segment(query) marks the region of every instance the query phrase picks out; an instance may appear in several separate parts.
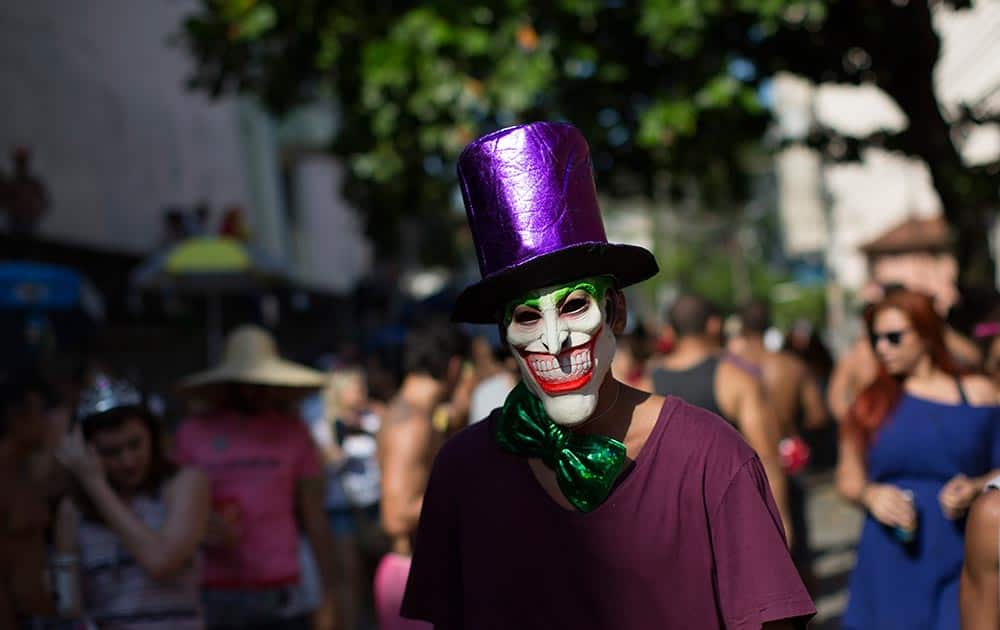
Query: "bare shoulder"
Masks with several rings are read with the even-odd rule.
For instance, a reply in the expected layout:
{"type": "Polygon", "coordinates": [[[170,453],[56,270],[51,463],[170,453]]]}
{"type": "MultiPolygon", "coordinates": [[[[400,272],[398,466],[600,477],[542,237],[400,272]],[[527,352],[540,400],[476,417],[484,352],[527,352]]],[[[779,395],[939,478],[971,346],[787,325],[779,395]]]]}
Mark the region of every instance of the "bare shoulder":
{"type": "Polygon", "coordinates": [[[794,354],[787,351],[781,351],[773,353],[783,370],[790,375],[800,378],[804,377],[807,373],[807,367],[804,361],[794,354]]]}
{"type": "Polygon", "coordinates": [[[742,368],[729,361],[720,361],[716,381],[717,392],[720,397],[729,395],[739,398],[748,394],[754,394],[762,392],[760,381],[742,368]]]}
{"type": "Polygon", "coordinates": [[[387,409],[377,436],[378,442],[385,447],[390,448],[394,445],[423,445],[431,439],[434,431],[431,422],[430,415],[405,402],[398,401],[391,404],[387,409]]]}
{"type": "Polygon", "coordinates": [[[382,418],[382,428],[386,429],[402,425],[408,425],[427,418],[427,414],[422,413],[412,405],[404,401],[397,400],[390,403],[388,407],[386,408],[382,418]]]}
{"type": "Polygon", "coordinates": [[[969,402],[973,405],[994,405],[998,403],[998,399],[997,390],[991,380],[984,376],[980,375],[969,375],[962,378],[962,387],[969,402]]]}
{"type": "Polygon", "coordinates": [[[176,474],[167,481],[164,487],[164,492],[168,498],[181,497],[190,497],[208,493],[209,483],[207,476],[199,468],[187,466],[180,468],[176,474]]]}
{"type": "Polygon", "coordinates": [[[717,373],[720,379],[724,379],[726,387],[746,387],[758,382],[743,368],[730,361],[720,361],[717,373]]]}

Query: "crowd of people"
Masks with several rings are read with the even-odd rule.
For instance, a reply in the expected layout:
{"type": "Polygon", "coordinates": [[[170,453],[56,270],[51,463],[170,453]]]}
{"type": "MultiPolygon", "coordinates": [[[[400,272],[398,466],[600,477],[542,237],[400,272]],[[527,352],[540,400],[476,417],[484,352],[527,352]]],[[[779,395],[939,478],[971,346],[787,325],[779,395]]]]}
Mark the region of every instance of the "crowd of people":
{"type": "Polygon", "coordinates": [[[1000,628],[1000,491],[1000,369],[1000,320],[985,319],[971,341],[948,326],[930,297],[898,286],[886,287],[863,311],[866,335],[834,364],[814,327],[798,321],[774,344],[770,309],[760,300],[727,315],[697,294],[678,295],[655,322],[630,323],[624,288],[656,273],[655,261],[641,248],[606,243],[589,178],[586,143],[570,126],[541,123],[504,131],[470,145],[459,164],[483,278],[458,298],[454,320],[495,326],[486,336],[430,315],[408,328],[394,385],[373,397],[363,356],[346,350],[313,368],[283,359],[270,332],[250,323],[232,330],[218,365],[177,380],[174,395],[186,409],[179,418],[164,418],[137,384],[103,370],[81,376],[79,387],[57,391],[31,368],[11,371],[0,384],[0,514],[0,628],[254,629],[585,628],[801,628],[816,611],[805,480],[823,436],[839,435],[836,482],[839,493],[866,513],[842,627],[852,630],[1000,628]],[[567,194],[582,219],[563,231],[558,207],[539,219],[539,207],[567,194]],[[533,150],[558,164],[525,184],[523,162],[533,150]],[[523,249],[536,219],[554,233],[534,250],[523,249]],[[514,229],[509,216],[534,216],[514,229]]]}

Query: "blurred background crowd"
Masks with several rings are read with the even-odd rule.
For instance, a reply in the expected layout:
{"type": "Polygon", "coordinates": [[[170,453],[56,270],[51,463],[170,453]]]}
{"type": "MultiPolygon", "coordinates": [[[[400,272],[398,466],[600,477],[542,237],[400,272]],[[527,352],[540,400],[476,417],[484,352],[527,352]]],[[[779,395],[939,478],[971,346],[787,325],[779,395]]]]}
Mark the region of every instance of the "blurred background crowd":
{"type": "MultiPolygon", "coordinates": [[[[662,273],[628,292],[629,321],[612,368],[619,380],[708,406],[740,428],[742,388],[760,392],[759,407],[780,437],[782,511],[796,562],[820,609],[814,627],[840,628],[852,566],[884,551],[858,543],[868,502],[843,468],[844,443],[864,445],[877,424],[858,419],[856,401],[908,347],[898,333],[928,317],[940,322],[919,332],[927,354],[940,334],[949,360],[934,359],[946,374],[984,374],[1000,387],[1000,297],[997,265],[1000,199],[1000,3],[996,0],[767,0],[727,3],[686,0],[451,3],[278,2],[267,0],[101,0],[82,4],[40,0],[0,7],[0,77],[5,88],[0,143],[10,158],[0,169],[0,494],[0,565],[19,568],[0,576],[0,627],[283,627],[394,628],[376,593],[394,580],[386,554],[407,553],[430,460],[441,441],[500,405],[519,376],[496,327],[446,324],[453,299],[478,273],[453,168],[461,147],[484,132],[526,120],[570,120],[588,138],[609,239],[644,246],[656,254],[662,273]],[[425,435],[392,421],[408,407],[428,419],[425,435]],[[57,581],[79,574],[69,596],[51,597],[57,581]],[[929,299],[928,309],[890,300],[913,294],[929,299]],[[44,581],[25,568],[44,567],[44,581]]],[[[978,381],[959,389],[962,402],[980,397],[978,381]]],[[[854,586],[882,597],[870,574],[854,586]]],[[[956,498],[955,519],[970,504],[956,498]]]]}

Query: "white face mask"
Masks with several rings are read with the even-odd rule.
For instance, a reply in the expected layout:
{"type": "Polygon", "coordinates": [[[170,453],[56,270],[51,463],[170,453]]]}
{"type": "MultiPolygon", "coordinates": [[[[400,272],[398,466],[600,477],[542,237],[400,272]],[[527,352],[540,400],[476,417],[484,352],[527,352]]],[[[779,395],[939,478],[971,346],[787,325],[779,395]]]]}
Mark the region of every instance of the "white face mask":
{"type": "Polygon", "coordinates": [[[549,417],[559,425],[572,426],[586,421],[596,410],[599,389],[608,372],[615,351],[616,343],[605,312],[605,298],[610,282],[604,277],[539,289],[515,302],[508,309],[506,332],[507,340],[518,363],[525,384],[541,401],[549,417]]]}

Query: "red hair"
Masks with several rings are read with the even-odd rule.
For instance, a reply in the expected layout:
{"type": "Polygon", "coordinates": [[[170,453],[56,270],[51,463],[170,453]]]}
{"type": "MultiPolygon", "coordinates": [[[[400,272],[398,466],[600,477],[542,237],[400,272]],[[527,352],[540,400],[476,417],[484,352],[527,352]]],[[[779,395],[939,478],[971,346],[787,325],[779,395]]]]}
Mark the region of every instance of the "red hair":
{"type": "MultiPolygon", "coordinates": [[[[889,309],[897,309],[906,316],[912,329],[921,339],[934,366],[957,378],[962,373],[944,343],[944,322],[934,309],[933,302],[929,296],[909,290],[897,290],[863,313],[868,333],[874,330],[874,322],[878,314],[889,309]]],[[[902,396],[902,381],[889,373],[879,360],[877,377],[854,401],[845,419],[842,429],[846,437],[856,440],[864,450],[870,445],[875,434],[902,396]]]]}

